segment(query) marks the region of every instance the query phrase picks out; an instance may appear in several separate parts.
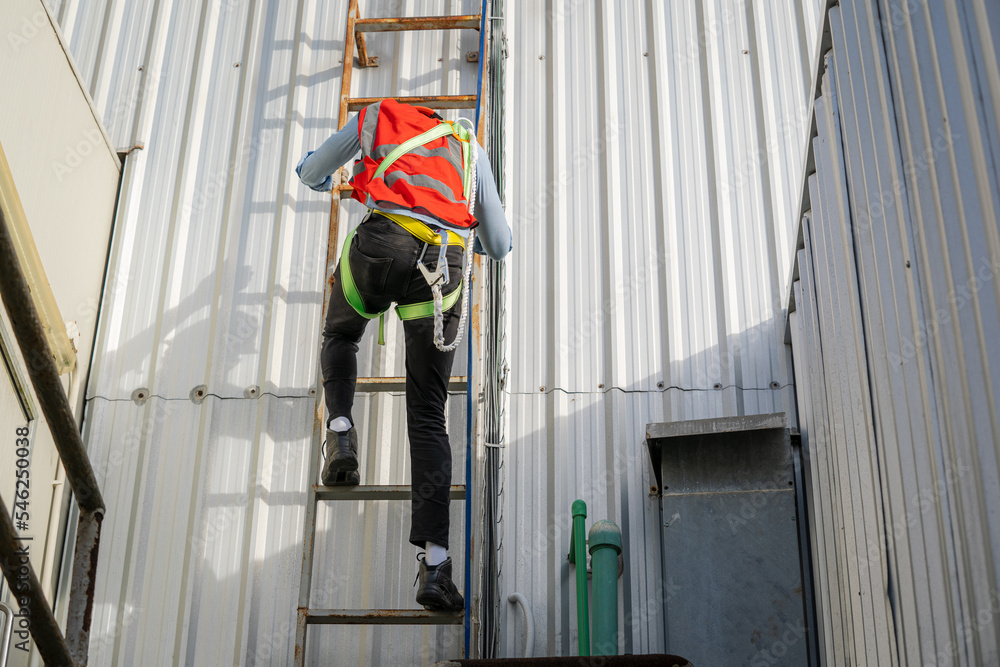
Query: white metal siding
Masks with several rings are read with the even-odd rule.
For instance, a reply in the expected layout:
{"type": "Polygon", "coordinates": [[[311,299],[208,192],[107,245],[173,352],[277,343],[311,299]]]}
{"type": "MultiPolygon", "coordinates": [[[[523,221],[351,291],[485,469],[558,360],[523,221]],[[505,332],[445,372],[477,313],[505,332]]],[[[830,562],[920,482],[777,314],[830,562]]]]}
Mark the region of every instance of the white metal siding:
{"type": "MultiPolygon", "coordinates": [[[[510,425],[505,464],[504,590],[525,592],[536,612],[536,654],[570,654],[576,643],[565,559],[570,502],[584,497],[594,519],[611,518],[623,526],[627,567],[622,596],[627,618],[622,647],[633,652],[664,650],[662,614],[670,583],[659,581],[659,535],[642,430],[647,422],[791,410],[793,391],[782,331],[781,301],[795,239],[793,178],[802,172],[808,123],[803,121],[821,15],[821,1],[590,2],[509,3],[508,210],[516,240],[511,260],[510,425]]],[[[295,182],[291,170],[300,155],[334,129],[345,16],[337,2],[192,3],[56,0],[52,1],[117,146],[144,145],[129,158],[96,373],[89,392],[88,443],[97,451],[134,434],[133,456],[158,468],[120,470],[118,513],[105,524],[117,556],[102,559],[97,665],[120,659],[286,663],[297,586],[261,588],[293,566],[306,480],[295,479],[311,424],[328,203],[295,182]],[[271,441],[290,449],[280,521],[266,502],[271,441]],[[217,538],[209,540],[210,506],[239,493],[217,538]],[[186,579],[153,600],[153,564],[186,579]],[[192,621],[213,617],[233,632],[201,633],[192,621]],[[210,395],[200,407],[188,402],[189,391],[204,383],[210,395]],[[250,622],[255,594],[273,615],[250,622]],[[141,386],[155,397],[141,407],[128,399],[141,386]],[[265,397],[248,402],[243,392],[254,385],[265,397]],[[156,421],[174,403],[178,416],[156,421]],[[286,422],[271,414],[284,405],[286,422]]],[[[476,36],[429,33],[371,38],[384,66],[355,74],[355,94],[472,93],[474,66],[463,61],[476,36]]],[[[368,602],[408,601],[412,553],[399,533],[393,508],[372,509],[378,515],[319,517],[327,530],[366,530],[349,558],[387,573],[399,562],[398,589],[362,586],[368,602]]],[[[369,650],[386,664],[419,651],[428,658],[455,655],[453,630],[352,631],[348,648],[334,629],[311,632],[310,656],[369,650]]],[[[385,397],[370,408],[358,401],[364,423],[380,423],[378,480],[400,482],[389,462],[401,441],[402,400],[385,397]]],[[[363,16],[476,13],[479,3],[362,2],[363,16]]],[[[386,351],[363,350],[362,373],[401,374],[399,334],[391,327],[386,351]]],[[[508,614],[504,652],[523,652],[523,623],[508,614]]],[[[326,578],[316,576],[314,604],[333,594],[326,578]]],[[[340,560],[336,547],[319,545],[317,564],[340,560]]],[[[451,433],[463,432],[464,408],[454,401],[451,433]]]]}
{"type": "MultiPolygon", "coordinates": [[[[535,655],[576,654],[575,594],[567,561],[571,501],[580,497],[589,504],[589,523],[607,517],[622,526],[626,568],[622,583],[622,650],[637,653],[664,651],[663,614],[673,585],[660,572],[657,502],[649,497],[651,479],[644,431],[646,423],[793,410],[790,361],[783,339],[783,292],[790,271],[798,208],[797,184],[804,167],[813,73],[822,17],[822,2],[715,0],[707,2],[566,2],[508,3],[509,84],[507,168],[509,217],[514,227],[514,250],[510,257],[510,424],[504,463],[503,599],[515,590],[526,595],[535,611],[535,655]]],[[[504,655],[523,655],[525,636],[523,615],[510,604],[505,615],[504,655]]]]}
{"type": "MultiPolygon", "coordinates": [[[[133,150],[126,166],[92,379],[88,386],[85,437],[107,499],[90,664],[291,664],[293,652],[308,455],[313,425],[330,200],[300,184],[293,170],[300,157],[336,129],[347,5],[319,0],[222,2],[52,0],[48,5],[59,19],[116,147],[133,150]],[[202,384],[208,389],[204,403],[192,403],[191,392],[202,384]],[[147,398],[141,406],[130,399],[141,388],[147,398]]],[[[312,606],[413,608],[414,549],[407,544],[409,503],[342,503],[320,512],[312,606]]],[[[353,95],[474,94],[477,68],[464,54],[478,49],[477,32],[370,35],[368,52],[381,56],[382,68],[355,71],[353,95]]],[[[319,627],[310,632],[309,659],[316,665],[340,656],[354,664],[408,664],[462,656],[461,626],[442,630],[401,627],[382,629],[319,627]]],[[[362,468],[367,483],[408,483],[403,395],[372,398],[359,395],[354,418],[362,425],[362,468]]],[[[363,17],[478,14],[478,1],[437,0],[433,2],[362,2],[363,17]]],[[[367,339],[359,359],[361,375],[402,376],[402,327],[390,318],[385,349],[367,339]]],[[[464,476],[465,396],[454,395],[448,407],[458,484],[464,476]]],[[[454,504],[452,536],[456,555],[464,549],[463,503],[454,504]]],[[[361,205],[348,201],[341,219],[341,239],[360,219],[361,205]]],[[[465,374],[464,346],[454,372],[465,374]]]]}
{"type": "Polygon", "coordinates": [[[811,459],[813,543],[824,650],[828,664],[995,664],[1000,658],[1000,631],[996,619],[1000,545],[997,397],[1000,332],[999,290],[994,279],[1000,256],[1000,176],[1000,80],[997,63],[1000,7],[984,0],[932,3],[844,1],[829,11],[832,51],[826,56],[823,83],[815,106],[818,134],[813,143],[816,173],[809,178],[797,281],[793,287],[792,332],[801,423],[811,459]],[[840,295],[847,295],[852,312],[844,312],[840,295]]]}

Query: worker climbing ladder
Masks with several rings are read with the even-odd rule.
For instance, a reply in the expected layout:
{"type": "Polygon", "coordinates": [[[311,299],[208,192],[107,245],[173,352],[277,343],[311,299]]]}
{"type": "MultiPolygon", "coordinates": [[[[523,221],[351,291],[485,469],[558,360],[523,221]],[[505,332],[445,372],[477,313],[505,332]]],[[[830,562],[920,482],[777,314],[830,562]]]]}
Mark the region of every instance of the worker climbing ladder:
{"type": "MultiPolygon", "coordinates": [[[[437,612],[415,609],[316,609],[310,607],[318,502],[410,501],[410,485],[370,485],[326,487],[318,484],[321,444],[324,432],[322,391],[318,393],[309,472],[295,646],[295,665],[305,665],[307,629],[313,625],[465,625],[465,654],[470,647],[470,573],[466,567],[464,596],[466,604],[465,612],[437,612]]],[[[369,32],[472,29],[480,31],[480,54],[483,47],[488,24],[481,15],[398,18],[361,18],[357,0],[351,0],[348,9],[338,123],[338,130],[345,126],[349,114],[388,97],[354,98],[350,97],[355,49],[360,67],[379,66],[379,58],[368,53],[365,34],[369,32]]],[[[342,169],[335,175],[331,206],[324,313],[328,307],[337,257],[340,228],[340,199],[351,196],[352,190],[342,169]]],[[[448,95],[390,98],[402,102],[440,109],[479,109],[479,93],[475,95],[448,95]]],[[[358,377],[356,393],[400,392],[405,390],[405,377],[358,377]]],[[[469,409],[469,433],[475,433],[471,397],[477,393],[467,377],[451,377],[448,392],[466,392],[469,409]]],[[[452,501],[466,501],[466,490],[472,480],[471,452],[466,453],[466,485],[452,485],[450,495],[452,501]]],[[[470,316],[468,343],[474,350],[478,345],[478,316],[470,316]]],[[[471,541],[466,538],[463,553],[466,566],[471,562],[471,541]]],[[[470,52],[467,59],[479,62],[481,80],[483,63],[477,52],[470,52]]],[[[475,290],[470,289],[472,314],[478,307],[475,290]]],[[[465,517],[467,529],[471,520],[470,505],[466,502],[465,517]]],[[[408,577],[405,572],[390,572],[388,577],[408,577]]],[[[462,441],[458,438],[453,438],[453,446],[462,441]]]]}

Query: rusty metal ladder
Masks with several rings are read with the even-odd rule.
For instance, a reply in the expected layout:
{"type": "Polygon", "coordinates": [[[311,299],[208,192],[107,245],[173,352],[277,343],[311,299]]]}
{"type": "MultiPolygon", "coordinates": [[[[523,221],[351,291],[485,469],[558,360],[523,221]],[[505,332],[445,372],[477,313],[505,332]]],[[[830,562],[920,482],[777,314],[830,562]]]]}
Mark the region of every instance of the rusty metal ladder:
{"type": "MultiPolygon", "coordinates": [[[[322,392],[318,392],[312,454],[310,459],[301,575],[296,630],[295,663],[298,667],[305,665],[307,628],[311,625],[466,625],[466,648],[469,644],[469,625],[466,620],[470,602],[466,587],[466,612],[434,612],[416,609],[314,609],[309,607],[315,544],[317,506],[319,501],[410,500],[410,487],[403,485],[362,485],[351,487],[327,487],[318,484],[320,445],[324,433],[322,392]]],[[[368,55],[365,32],[471,29],[480,30],[480,53],[487,24],[480,15],[398,18],[360,18],[357,0],[351,0],[348,11],[338,125],[338,130],[345,126],[349,114],[388,97],[350,98],[355,46],[360,67],[378,66],[378,57],[368,55]]],[[[331,204],[326,287],[324,298],[324,319],[333,282],[333,270],[336,264],[341,199],[353,193],[342,169],[335,177],[331,204]]],[[[478,107],[478,95],[450,95],[390,98],[401,102],[426,106],[437,109],[472,109],[478,107]]],[[[405,391],[405,377],[359,377],[356,389],[359,393],[405,391]]],[[[449,392],[468,391],[468,377],[458,376],[450,379],[449,392]]],[[[466,485],[452,485],[450,495],[451,500],[466,500],[466,485]]],[[[467,59],[474,62],[480,60],[479,52],[469,52],[467,59]]],[[[475,330],[470,323],[469,344],[473,344],[475,330]]]]}

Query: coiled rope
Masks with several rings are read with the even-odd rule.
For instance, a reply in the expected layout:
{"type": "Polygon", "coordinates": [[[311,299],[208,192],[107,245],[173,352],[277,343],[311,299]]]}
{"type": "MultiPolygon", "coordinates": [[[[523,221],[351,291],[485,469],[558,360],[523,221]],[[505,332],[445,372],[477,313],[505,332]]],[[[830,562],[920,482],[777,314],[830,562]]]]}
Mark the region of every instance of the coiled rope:
{"type": "MultiPolygon", "coordinates": [[[[473,227],[468,237],[465,252],[462,288],[462,299],[461,312],[457,334],[453,342],[445,345],[444,338],[444,326],[442,284],[431,285],[434,305],[434,344],[437,349],[443,352],[448,352],[454,350],[462,340],[468,317],[469,303],[469,290],[471,281],[473,249],[475,238],[475,231],[473,227]]],[[[474,143],[471,148],[470,183],[468,198],[468,210],[471,216],[474,212],[475,202],[477,191],[477,173],[476,162],[478,149],[474,143]]]]}

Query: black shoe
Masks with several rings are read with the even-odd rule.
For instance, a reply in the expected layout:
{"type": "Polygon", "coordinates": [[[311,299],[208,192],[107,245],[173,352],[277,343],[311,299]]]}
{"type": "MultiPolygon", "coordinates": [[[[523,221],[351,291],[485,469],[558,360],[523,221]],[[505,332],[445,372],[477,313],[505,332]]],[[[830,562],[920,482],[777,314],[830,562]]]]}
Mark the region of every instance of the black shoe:
{"type": "Polygon", "coordinates": [[[343,434],[327,429],[327,455],[323,468],[321,477],[322,483],[326,486],[354,486],[360,483],[357,458],[358,438],[356,429],[352,426],[348,432],[343,434]]]}
{"type": "Polygon", "coordinates": [[[452,561],[450,557],[435,567],[431,567],[426,564],[426,560],[417,556],[420,563],[418,576],[419,586],[415,601],[426,609],[432,611],[463,611],[465,607],[464,599],[451,579],[452,567],[452,561]]]}

